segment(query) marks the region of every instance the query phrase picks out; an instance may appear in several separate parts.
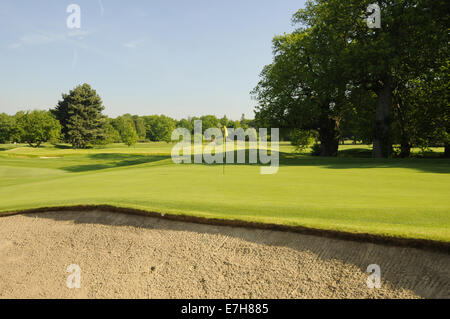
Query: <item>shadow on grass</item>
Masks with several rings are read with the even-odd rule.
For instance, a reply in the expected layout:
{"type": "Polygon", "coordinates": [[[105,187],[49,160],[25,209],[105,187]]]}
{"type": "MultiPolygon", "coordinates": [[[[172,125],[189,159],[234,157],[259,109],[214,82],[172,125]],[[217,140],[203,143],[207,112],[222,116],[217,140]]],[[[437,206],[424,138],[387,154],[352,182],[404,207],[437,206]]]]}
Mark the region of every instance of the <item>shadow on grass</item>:
{"type": "Polygon", "coordinates": [[[130,154],[126,154],[115,153],[111,154],[91,154],[87,156],[91,160],[101,162],[99,163],[86,164],[80,165],[70,166],[62,168],[63,169],[70,172],[78,172],[93,171],[113,168],[131,166],[162,161],[170,158],[170,155],[150,155],[130,154]]]}
{"type": "MultiPolygon", "coordinates": [[[[279,157],[280,167],[287,166],[315,166],[333,169],[361,169],[384,168],[404,168],[411,169],[423,172],[435,173],[450,174],[450,160],[443,158],[406,158],[372,159],[370,150],[362,149],[353,149],[351,150],[340,151],[338,157],[322,157],[291,153],[279,152],[279,157]]],[[[153,155],[133,154],[111,153],[101,153],[99,154],[91,154],[87,157],[92,160],[92,163],[64,167],[63,169],[70,172],[78,172],[93,171],[121,167],[133,166],[148,163],[156,162],[171,159],[171,155],[153,155]]],[[[249,164],[249,150],[245,150],[245,163],[237,163],[237,151],[225,153],[225,158],[233,156],[235,163],[226,162],[226,165],[263,165],[257,156],[258,162],[253,164],[249,164]]],[[[203,159],[202,165],[224,165],[221,163],[215,163],[209,164],[203,159]]],[[[191,161],[194,164],[194,157],[192,154],[191,161]]]]}
{"type": "MultiPolygon", "coordinates": [[[[338,152],[338,157],[323,157],[292,153],[283,152],[279,152],[279,162],[280,167],[287,166],[318,166],[331,169],[356,169],[361,168],[365,169],[378,168],[406,168],[424,172],[435,173],[450,174],[450,160],[443,158],[401,158],[375,159],[371,157],[371,151],[366,149],[352,149],[338,152]]],[[[258,154],[258,164],[249,164],[249,150],[245,150],[245,155],[246,163],[236,163],[230,165],[261,165],[258,154]]],[[[228,157],[234,156],[234,162],[237,161],[237,151],[232,152],[227,152],[225,156],[228,157]]],[[[223,165],[218,163],[209,164],[202,162],[206,165],[223,165]]]]}
{"type": "Polygon", "coordinates": [[[434,173],[450,174],[450,160],[443,158],[400,158],[376,159],[369,157],[344,157],[339,153],[338,157],[331,158],[323,157],[317,157],[293,154],[285,153],[280,153],[280,166],[319,166],[332,169],[351,169],[392,168],[404,168],[411,169],[423,172],[434,173]]]}
{"type": "Polygon", "coordinates": [[[0,146],[0,151],[6,151],[11,150],[16,148],[21,147],[21,145],[11,144],[4,144],[0,146]]]}
{"type": "Polygon", "coordinates": [[[59,149],[73,149],[71,145],[65,144],[54,144],[53,147],[59,149]]]}
{"type": "Polygon", "coordinates": [[[338,157],[342,157],[361,158],[372,158],[372,152],[370,149],[362,148],[356,148],[352,149],[342,150],[338,151],[338,157]]]}

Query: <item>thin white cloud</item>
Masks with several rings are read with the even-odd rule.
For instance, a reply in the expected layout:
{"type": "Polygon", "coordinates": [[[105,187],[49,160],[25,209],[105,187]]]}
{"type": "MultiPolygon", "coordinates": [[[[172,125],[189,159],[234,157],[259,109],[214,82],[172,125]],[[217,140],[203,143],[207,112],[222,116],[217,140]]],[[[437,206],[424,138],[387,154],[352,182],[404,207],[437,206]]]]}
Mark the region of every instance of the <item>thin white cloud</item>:
{"type": "Polygon", "coordinates": [[[50,37],[40,34],[29,34],[31,35],[26,35],[19,38],[18,42],[13,43],[9,45],[9,48],[14,49],[18,48],[25,45],[38,45],[47,44],[52,42],[55,40],[50,37]]]}
{"type": "Polygon", "coordinates": [[[102,18],[104,14],[104,7],[102,1],[103,0],[98,0],[99,2],[100,9],[101,13],[102,18]]]}
{"type": "Polygon", "coordinates": [[[16,49],[19,48],[22,44],[19,42],[15,42],[17,43],[13,43],[9,45],[8,44],[8,48],[12,49],[16,49]]]}
{"type": "Polygon", "coordinates": [[[69,41],[74,38],[77,38],[81,40],[85,38],[91,32],[83,30],[78,30],[74,29],[69,31],[66,33],[57,34],[45,33],[38,33],[25,35],[19,38],[17,42],[12,43],[7,47],[11,49],[16,49],[24,46],[43,45],[51,43],[58,41],[69,41]]]}
{"type": "Polygon", "coordinates": [[[77,29],[73,29],[75,30],[72,30],[67,33],[67,37],[77,37],[79,39],[83,39],[88,35],[91,33],[88,31],[77,29]]]}
{"type": "Polygon", "coordinates": [[[138,45],[138,41],[131,41],[123,43],[123,46],[127,48],[136,49],[138,45]]]}
{"type": "MultiPolygon", "coordinates": [[[[10,49],[17,49],[21,47],[37,45],[43,45],[59,41],[69,45],[75,50],[72,59],[72,68],[75,68],[79,62],[79,55],[80,51],[88,52],[102,57],[114,60],[117,64],[129,66],[134,66],[133,62],[125,59],[116,52],[112,52],[111,50],[104,50],[93,45],[86,43],[86,41],[79,41],[88,35],[92,34],[94,32],[76,29],[72,29],[72,30],[59,34],[44,32],[39,32],[20,37],[17,41],[6,46],[10,49]]],[[[139,43],[144,42],[141,38],[140,40],[132,41],[123,44],[123,45],[130,48],[137,48],[139,43]]]]}

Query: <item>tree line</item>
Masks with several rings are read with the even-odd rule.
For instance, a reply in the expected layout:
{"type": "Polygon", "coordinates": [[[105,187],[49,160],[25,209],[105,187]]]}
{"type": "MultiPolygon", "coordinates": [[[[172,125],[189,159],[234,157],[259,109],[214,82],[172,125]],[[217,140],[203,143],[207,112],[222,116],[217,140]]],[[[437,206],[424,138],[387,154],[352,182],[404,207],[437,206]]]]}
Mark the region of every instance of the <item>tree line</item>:
{"type": "Polygon", "coordinates": [[[273,62],[262,69],[259,82],[251,93],[256,103],[254,120],[247,120],[244,116],[238,121],[209,115],[178,120],[162,115],[139,116],[127,114],[114,118],[109,118],[103,114],[104,107],[100,96],[87,84],[80,85],[62,96],[56,107],[48,111],[22,111],[13,116],[0,113],[0,142],[23,142],[35,147],[46,141],[61,141],[69,143],[75,148],[85,148],[90,145],[122,142],[130,146],[139,141],[170,141],[172,131],[178,127],[189,128],[193,134],[193,122],[197,119],[203,120],[203,130],[213,127],[249,128],[278,127],[282,139],[289,140],[300,149],[313,143],[313,155],[337,156],[339,141],[348,138],[373,145],[373,157],[409,156],[413,147],[427,148],[434,146],[444,146],[446,158],[450,156],[449,57],[448,46],[449,2],[445,0],[378,0],[381,11],[381,28],[369,28],[366,22],[367,8],[374,0],[308,0],[305,7],[294,14],[293,23],[298,27],[292,32],[277,36],[273,40],[273,62]]]}
{"type": "Polygon", "coordinates": [[[194,134],[194,120],[202,120],[203,130],[214,127],[248,128],[253,125],[252,120],[245,119],[244,113],[240,120],[231,120],[225,116],[218,118],[213,115],[206,115],[199,117],[191,117],[177,120],[164,115],[156,115],[142,116],[127,114],[114,118],[110,118],[103,114],[104,107],[101,98],[91,86],[85,83],[76,87],[67,94],[62,94],[62,98],[52,110],[40,110],[20,111],[13,115],[0,113],[0,143],[27,143],[33,147],[38,147],[45,142],[63,142],[70,143],[73,148],[86,148],[92,145],[98,145],[114,143],[124,143],[130,147],[138,142],[155,141],[161,141],[170,142],[172,131],[178,127],[188,128],[194,134]]]}
{"type": "Polygon", "coordinates": [[[257,102],[255,120],[259,126],[278,127],[296,130],[295,138],[301,142],[313,137],[317,140],[315,147],[317,153],[323,156],[336,156],[340,140],[347,138],[357,139],[373,146],[372,157],[388,157],[396,154],[403,157],[409,157],[412,147],[444,146],[446,157],[450,156],[449,59],[448,44],[449,2],[445,0],[377,0],[381,10],[381,28],[369,28],[366,21],[368,15],[367,8],[374,0],[308,0],[305,7],[294,14],[293,19],[296,29],[292,32],[277,36],[273,40],[273,62],[262,69],[259,83],[251,93],[257,102]]]}

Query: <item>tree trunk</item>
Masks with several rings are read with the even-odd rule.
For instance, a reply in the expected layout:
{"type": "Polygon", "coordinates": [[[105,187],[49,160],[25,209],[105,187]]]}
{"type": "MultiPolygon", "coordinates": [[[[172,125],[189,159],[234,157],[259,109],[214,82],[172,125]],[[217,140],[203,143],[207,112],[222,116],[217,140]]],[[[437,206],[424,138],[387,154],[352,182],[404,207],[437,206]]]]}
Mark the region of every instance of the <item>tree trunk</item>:
{"type": "Polygon", "coordinates": [[[402,158],[406,158],[410,156],[411,152],[412,144],[406,131],[404,130],[403,125],[403,121],[399,121],[399,123],[401,127],[400,148],[400,157],[402,158]]]}
{"type": "Polygon", "coordinates": [[[338,149],[339,145],[340,134],[338,128],[338,122],[334,119],[327,118],[321,121],[321,126],[319,129],[320,151],[320,156],[324,156],[328,157],[337,156],[338,149]]]}
{"type": "Polygon", "coordinates": [[[400,156],[402,158],[406,158],[410,156],[411,152],[411,147],[412,147],[411,143],[405,141],[401,143],[400,156]]]}
{"type": "Polygon", "coordinates": [[[372,154],[373,158],[385,158],[390,156],[392,152],[392,145],[390,135],[391,118],[392,94],[392,81],[389,76],[386,76],[382,86],[378,91],[377,94],[375,121],[374,131],[373,146],[373,150],[372,154]]]}
{"type": "Polygon", "coordinates": [[[446,158],[450,158],[450,144],[448,143],[446,143],[445,146],[444,155],[446,158]]]}

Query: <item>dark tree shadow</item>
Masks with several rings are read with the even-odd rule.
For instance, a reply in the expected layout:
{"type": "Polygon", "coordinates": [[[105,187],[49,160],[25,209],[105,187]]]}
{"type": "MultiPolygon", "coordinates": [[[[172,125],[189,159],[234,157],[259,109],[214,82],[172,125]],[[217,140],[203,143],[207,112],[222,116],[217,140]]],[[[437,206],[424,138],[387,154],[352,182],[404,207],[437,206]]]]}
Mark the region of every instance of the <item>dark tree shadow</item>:
{"type": "Polygon", "coordinates": [[[52,146],[56,147],[54,148],[61,149],[72,149],[72,146],[65,144],[56,144],[52,146]]]}
{"type": "Polygon", "coordinates": [[[369,157],[342,157],[339,153],[338,157],[318,157],[287,153],[280,153],[280,166],[319,166],[332,169],[349,169],[360,168],[364,169],[379,168],[405,168],[430,173],[435,173],[450,174],[450,160],[443,158],[399,158],[377,159],[369,157]]]}
{"type": "Polygon", "coordinates": [[[105,153],[100,154],[91,154],[87,156],[91,159],[98,161],[103,161],[100,163],[96,163],[79,165],[63,167],[62,169],[71,172],[78,172],[93,171],[114,168],[120,167],[133,166],[147,163],[151,163],[165,160],[171,157],[168,155],[151,155],[131,154],[111,153],[113,154],[105,153]]]}
{"type": "MultiPolygon", "coordinates": [[[[339,151],[338,157],[321,157],[295,153],[281,152],[278,153],[280,167],[285,166],[318,166],[331,169],[352,169],[359,168],[363,169],[382,168],[405,168],[428,173],[435,173],[450,174],[450,160],[445,158],[399,158],[377,159],[371,158],[371,150],[359,149],[339,151]]],[[[202,164],[209,165],[271,165],[261,163],[258,154],[256,164],[249,164],[249,149],[245,150],[245,163],[237,163],[237,153],[240,151],[226,152],[225,158],[234,156],[234,163],[225,162],[225,164],[216,163],[208,164],[203,160],[202,164]]],[[[195,158],[192,155],[192,164],[195,158]]]]}
{"type": "Polygon", "coordinates": [[[371,158],[372,156],[372,151],[368,149],[362,148],[356,148],[352,149],[342,150],[338,151],[338,157],[343,157],[362,158],[371,158]]]}

